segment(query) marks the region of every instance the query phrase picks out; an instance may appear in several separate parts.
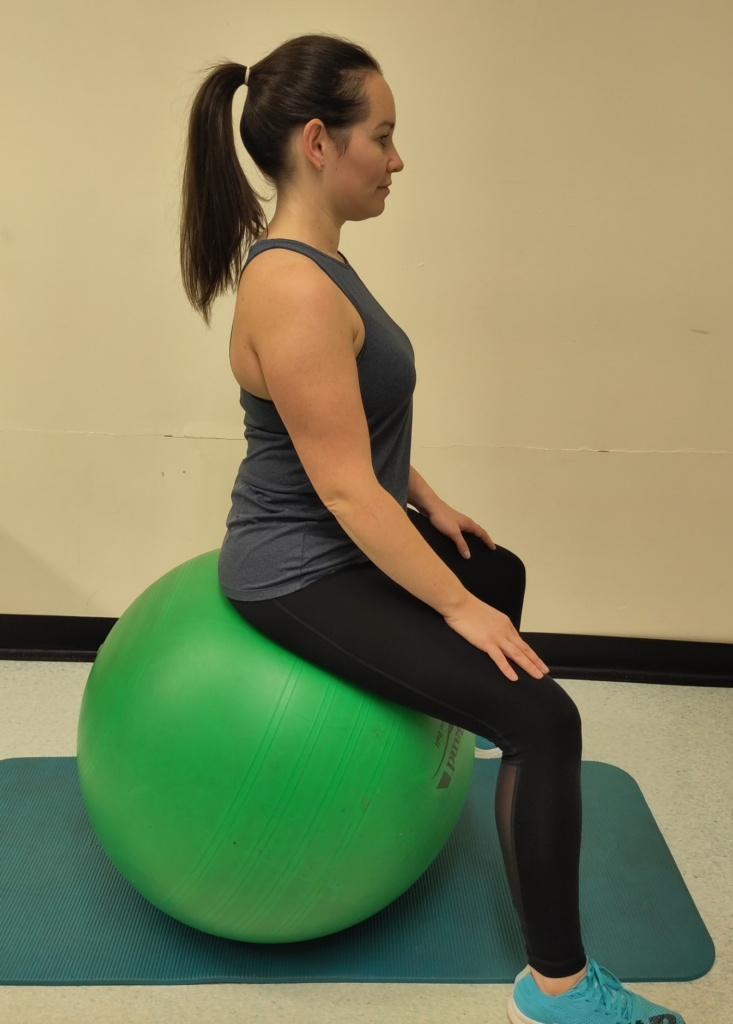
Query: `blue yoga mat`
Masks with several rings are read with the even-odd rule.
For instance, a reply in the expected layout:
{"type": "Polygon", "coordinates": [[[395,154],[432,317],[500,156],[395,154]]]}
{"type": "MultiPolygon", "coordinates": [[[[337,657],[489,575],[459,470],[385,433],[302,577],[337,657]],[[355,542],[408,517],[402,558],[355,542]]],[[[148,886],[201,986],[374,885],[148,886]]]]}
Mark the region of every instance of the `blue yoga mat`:
{"type": "MultiPolygon", "coordinates": [[[[113,866],[93,834],[81,797],[75,757],[0,759],[0,985],[70,985],[363,982],[510,983],[527,964],[524,944],[507,882],[494,819],[494,791],[501,761],[478,753],[467,803],[447,844],[420,879],[397,900],[367,920],[331,936],[291,944],[255,944],[219,938],[178,922],[142,898],[113,866]]],[[[693,981],[709,972],[716,957],[713,942],[636,781],[627,773],[609,763],[582,762],[583,826],[580,872],[581,923],[586,952],[625,982],[693,981]]]]}

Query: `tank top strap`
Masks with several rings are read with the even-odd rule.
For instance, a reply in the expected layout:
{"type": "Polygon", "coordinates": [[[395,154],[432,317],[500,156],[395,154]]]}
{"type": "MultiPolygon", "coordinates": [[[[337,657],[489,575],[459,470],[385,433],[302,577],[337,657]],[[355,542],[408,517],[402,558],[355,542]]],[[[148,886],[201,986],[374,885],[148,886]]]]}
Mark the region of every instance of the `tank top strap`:
{"type": "Polygon", "coordinates": [[[253,243],[250,247],[247,263],[249,262],[249,258],[268,248],[286,248],[316,258],[320,258],[342,267],[347,270],[354,270],[344,255],[338,250],[341,260],[333,257],[314,247],[295,239],[275,237],[270,239],[260,239],[253,243]]]}

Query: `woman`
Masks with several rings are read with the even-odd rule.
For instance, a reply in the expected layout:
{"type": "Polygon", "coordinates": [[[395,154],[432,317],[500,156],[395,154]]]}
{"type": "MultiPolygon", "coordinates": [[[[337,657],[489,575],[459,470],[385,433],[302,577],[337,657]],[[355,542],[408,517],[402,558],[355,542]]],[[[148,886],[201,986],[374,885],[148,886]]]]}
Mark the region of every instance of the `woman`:
{"type": "Polygon", "coordinates": [[[503,751],[495,798],[495,818],[507,875],[526,944],[529,966],[517,977],[507,1011],[512,1022],[595,1022],[597,1011],[619,1022],[681,1024],[682,1018],[624,989],[613,975],[585,955],[579,922],[579,863],[582,823],[581,765],[582,733],[578,708],[519,634],[526,579],[524,564],[471,519],[441,500],[409,463],[415,369],[411,341],[378,303],[338,248],[341,224],[379,216],[385,209],[393,176],[405,166],[394,145],[395,104],[377,61],[361,47],[327,34],[290,39],[253,67],[225,62],[210,69],[192,104],[184,182],[180,261],[187,295],[208,325],[214,297],[236,282],[243,242],[250,254],[240,275],[229,358],[245,413],[247,453],[237,473],[219,561],[219,585],[239,614],[276,643],[373,693],[488,738],[503,751]],[[279,196],[270,225],[238,161],[231,128],[232,97],[242,83],[248,87],[239,130],[244,147],[279,196]]]}

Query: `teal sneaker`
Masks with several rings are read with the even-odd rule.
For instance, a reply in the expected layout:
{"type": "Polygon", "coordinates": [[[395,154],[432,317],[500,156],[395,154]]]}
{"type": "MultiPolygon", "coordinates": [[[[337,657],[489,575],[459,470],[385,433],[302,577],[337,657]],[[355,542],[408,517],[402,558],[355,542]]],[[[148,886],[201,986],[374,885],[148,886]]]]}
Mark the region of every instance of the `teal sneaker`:
{"type": "Polygon", "coordinates": [[[507,1006],[508,1017],[512,1024],[594,1024],[601,1018],[608,1024],[684,1024],[683,1018],[678,1014],[653,1003],[623,987],[616,976],[588,957],[587,974],[569,991],[557,997],[546,996],[538,987],[528,965],[515,979],[515,986],[507,1006]]]}

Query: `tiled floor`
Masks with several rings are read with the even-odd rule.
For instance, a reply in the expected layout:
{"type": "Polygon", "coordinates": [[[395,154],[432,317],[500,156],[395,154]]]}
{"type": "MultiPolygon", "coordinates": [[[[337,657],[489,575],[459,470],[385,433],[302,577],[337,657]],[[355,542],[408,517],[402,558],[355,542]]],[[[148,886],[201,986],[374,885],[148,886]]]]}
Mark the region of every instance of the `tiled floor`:
{"type": "MultiPolygon", "coordinates": [[[[638,782],[715,943],[717,958],[711,973],[695,982],[675,984],[628,984],[631,989],[682,1014],[687,1024],[733,1024],[733,691],[725,689],[559,680],[580,709],[584,728],[584,759],[610,762],[629,772],[638,782]]],[[[232,1021],[260,1024],[288,1021],[297,1024],[349,1024],[353,1022],[436,1024],[506,1024],[506,1003],[512,985],[373,984],[241,985],[38,987],[0,986],[0,1023],[11,1024],[217,1024],[232,1021]]],[[[0,757],[75,756],[77,716],[91,663],[0,662],[0,757]]]]}

